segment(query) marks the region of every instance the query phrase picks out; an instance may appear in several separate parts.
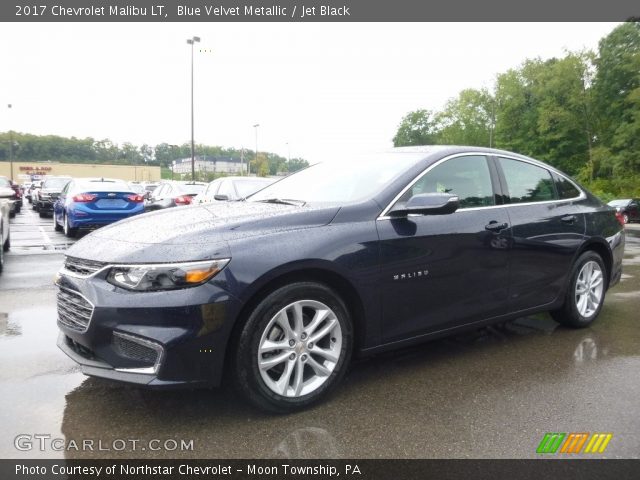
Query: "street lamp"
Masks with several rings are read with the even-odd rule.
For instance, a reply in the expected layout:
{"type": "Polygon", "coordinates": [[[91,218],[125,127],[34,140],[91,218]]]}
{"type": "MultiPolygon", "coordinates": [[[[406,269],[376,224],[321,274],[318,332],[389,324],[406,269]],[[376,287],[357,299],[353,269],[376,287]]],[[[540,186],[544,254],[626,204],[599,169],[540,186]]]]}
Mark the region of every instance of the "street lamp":
{"type": "Polygon", "coordinates": [[[194,143],[194,44],[200,42],[200,37],[195,36],[190,39],[187,39],[187,43],[191,46],[191,159],[192,181],[195,181],[195,157],[194,152],[195,148],[194,143]]]}
{"type": "MultiPolygon", "coordinates": [[[[255,129],[255,155],[256,175],[258,172],[258,130],[259,124],[254,124],[253,126],[255,129]]],[[[248,173],[250,176],[250,163],[248,173]]]]}
{"type": "Polygon", "coordinates": [[[288,150],[288,161],[290,164],[290,146],[289,142],[286,142],[286,143],[288,150]]]}
{"type": "MultiPolygon", "coordinates": [[[[14,178],[13,171],[14,173],[13,162],[13,133],[11,129],[9,132],[10,139],[9,137],[10,143],[10,177],[10,178],[13,183],[14,178]]],[[[12,108],[12,104],[8,104],[8,109],[11,110],[12,108]]]]}

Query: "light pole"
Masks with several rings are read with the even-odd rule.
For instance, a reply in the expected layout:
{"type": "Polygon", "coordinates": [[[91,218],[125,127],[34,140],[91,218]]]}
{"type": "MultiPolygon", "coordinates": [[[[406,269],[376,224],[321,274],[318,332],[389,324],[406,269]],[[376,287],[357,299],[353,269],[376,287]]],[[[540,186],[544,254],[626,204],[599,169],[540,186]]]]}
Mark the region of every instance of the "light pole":
{"type": "MultiPolygon", "coordinates": [[[[258,172],[258,130],[259,124],[254,124],[253,126],[255,130],[255,157],[256,175],[258,172]]],[[[248,173],[250,176],[250,163],[248,173]]]]}
{"type": "Polygon", "coordinates": [[[289,142],[286,142],[286,143],[288,150],[288,159],[287,159],[290,164],[290,146],[289,142]]]}
{"type": "Polygon", "coordinates": [[[192,181],[195,181],[195,156],[194,152],[195,148],[194,141],[194,44],[200,42],[200,37],[195,36],[190,39],[187,39],[187,43],[191,46],[191,161],[192,181]]]}
{"type": "MultiPolygon", "coordinates": [[[[9,132],[10,139],[9,137],[10,143],[10,150],[9,154],[10,158],[10,178],[13,183],[14,178],[13,171],[14,173],[13,164],[13,134],[11,129],[9,132]]],[[[11,110],[12,108],[12,104],[8,104],[8,109],[11,110]]]]}

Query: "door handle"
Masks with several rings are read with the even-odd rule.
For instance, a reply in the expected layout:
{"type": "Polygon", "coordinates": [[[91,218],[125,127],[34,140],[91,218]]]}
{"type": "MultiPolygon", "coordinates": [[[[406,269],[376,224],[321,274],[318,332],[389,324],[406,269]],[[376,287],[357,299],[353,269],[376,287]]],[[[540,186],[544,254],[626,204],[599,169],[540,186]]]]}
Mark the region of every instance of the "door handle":
{"type": "Polygon", "coordinates": [[[499,223],[496,221],[492,221],[484,227],[486,230],[491,231],[498,232],[507,228],[509,224],[505,223],[499,223]]]}
{"type": "Polygon", "coordinates": [[[575,222],[577,218],[576,217],[575,215],[567,215],[569,216],[562,217],[561,220],[564,224],[565,223],[571,224],[575,222]]]}

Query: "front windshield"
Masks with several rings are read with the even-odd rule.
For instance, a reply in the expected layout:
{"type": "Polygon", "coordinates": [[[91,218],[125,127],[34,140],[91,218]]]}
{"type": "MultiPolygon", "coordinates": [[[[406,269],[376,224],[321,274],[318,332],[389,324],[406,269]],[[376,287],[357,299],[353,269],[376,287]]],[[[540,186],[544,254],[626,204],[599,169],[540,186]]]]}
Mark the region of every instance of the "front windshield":
{"type": "Polygon", "coordinates": [[[313,165],[301,171],[291,175],[249,197],[247,201],[267,201],[271,200],[294,201],[304,203],[334,203],[343,204],[365,200],[371,198],[418,161],[426,156],[422,154],[396,154],[390,153],[369,155],[364,161],[340,162],[332,161],[313,165]]]}
{"type": "Polygon", "coordinates": [[[622,207],[627,205],[630,201],[629,199],[625,199],[623,200],[613,200],[608,203],[609,206],[616,207],[622,207]]]}

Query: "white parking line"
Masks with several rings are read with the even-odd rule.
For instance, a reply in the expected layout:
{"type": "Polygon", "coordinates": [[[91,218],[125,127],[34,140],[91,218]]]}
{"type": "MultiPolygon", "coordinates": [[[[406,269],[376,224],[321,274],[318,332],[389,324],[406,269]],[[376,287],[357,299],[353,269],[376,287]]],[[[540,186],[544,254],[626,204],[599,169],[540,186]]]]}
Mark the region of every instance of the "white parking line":
{"type": "Polygon", "coordinates": [[[50,237],[46,232],[42,226],[38,227],[44,239],[46,245],[51,246],[53,246],[53,243],[50,237]]]}

